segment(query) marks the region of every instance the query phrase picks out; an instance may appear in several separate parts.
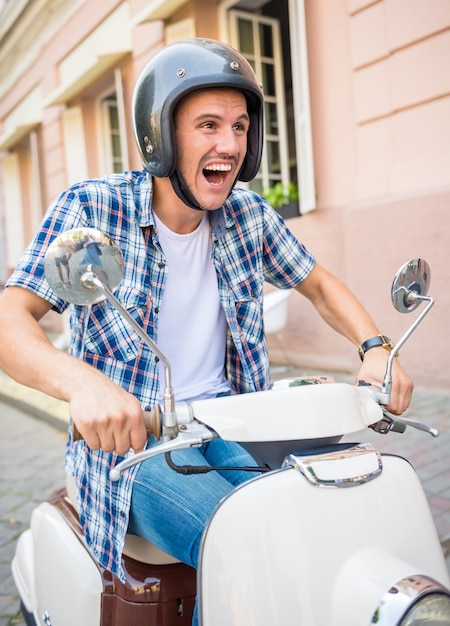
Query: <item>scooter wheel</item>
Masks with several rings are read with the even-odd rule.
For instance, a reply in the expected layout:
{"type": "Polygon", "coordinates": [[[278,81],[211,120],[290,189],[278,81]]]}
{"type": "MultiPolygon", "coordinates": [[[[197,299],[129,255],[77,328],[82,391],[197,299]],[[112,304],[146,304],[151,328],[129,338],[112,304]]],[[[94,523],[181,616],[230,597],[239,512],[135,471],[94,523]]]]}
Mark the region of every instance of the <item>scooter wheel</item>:
{"type": "Polygon", "coordinates": [[[29,612],[24,605],[22,601],[21,600],[20,606],[20,610],[25,620],[26,626],[37,626],[36,620],[35,619],[32,613],[29,612]]]}

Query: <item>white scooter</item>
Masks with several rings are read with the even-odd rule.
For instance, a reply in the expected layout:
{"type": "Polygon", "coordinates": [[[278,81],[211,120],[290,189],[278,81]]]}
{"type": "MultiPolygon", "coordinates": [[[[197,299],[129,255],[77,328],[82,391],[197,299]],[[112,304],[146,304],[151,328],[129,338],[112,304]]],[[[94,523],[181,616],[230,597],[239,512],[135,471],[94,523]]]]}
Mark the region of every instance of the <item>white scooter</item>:
{"type": "Polygon", "coordinates": [[[124,584],[94,561],[87,549],[80,529],[71,483],[33,511],[30,528],[19,538],[12,568],[28,626],[162,626],[189,625],[197,592],[200,626],[387,626],[450,625],[450,580],[426,497],[412,466],[401,457],[380,454],[372,444],[341,441],[369,426],[378,433],[403,432],[409,424],[435,435],[439,434],[423,424],[390,415],[383,407],[389,403],[393,357],[433,305],[433,299],[426,295],[429,283],[429,265],[419,258],[401,267],[391,288],[395,307],[405,313],[425,302],[426,306],[390,354],[382,390],[333,382],[321,377],[279,381],[270,390],[185,404],[174,402],[169,364],[159,349],[126,312],[112,293],[121,276],[121,254],[115,245],[98,231],[77,229],[60,236],[76,243],[88,234],[101,245],[101,266],[79,264],[84,252],[76,249],[71,258],[72,286],[59,283],[54,264],[55,243],[50,247],[46,262],[46,277],[53,289],[70,301],[85,304],[105,298],[122,312],[140,338],[152,348],[165,364],[165,404],[150,413],[147,428],[159,440],[150,448],[123,461],[112,470],[110,480],[119,480],[125,467],[163,453],[176,472],[188,472],[189,468],[174,466],[169,454],[174,450],[200,445],[217,437],[241,443],[253,455],[262,471],[219,503],[204,533],[198,571],[176,561],[140,538],[128,535],[123,558],[128,581],[124,584]]]}

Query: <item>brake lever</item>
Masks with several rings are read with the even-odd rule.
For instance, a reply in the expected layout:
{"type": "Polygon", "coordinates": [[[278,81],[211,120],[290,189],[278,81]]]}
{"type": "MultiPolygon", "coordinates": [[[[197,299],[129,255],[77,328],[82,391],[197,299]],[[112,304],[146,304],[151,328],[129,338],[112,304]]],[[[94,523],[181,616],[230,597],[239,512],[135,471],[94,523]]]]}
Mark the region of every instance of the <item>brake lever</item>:
{"type": "Polygon", "coordinates": [[[439,431],[423,422],[408,418],[395,416],[382,407],[383,414],[384,416],[382,420],[370,426],[371,429],[380,434],[386,434],[389,432],[396,432],[401,433],[405,432],[407,426],[409,426],[428,433],[434,437],[439,437],[439,431]]]}
{"type": "Polygon", "coordinates": [[[416,420],[408,418],[400,417],[394,417],[394,421],[397,422],[404,423],[405,427],[409,426],[430,434],[430,435],[434,437],[438,437],[440,433],[438,429],[434,428],[423,422],[416,420]]]}
{"type": "Polygon", "coordinates": [[[196,422],[180,425],[178,434],[175,438],[165,441],[156,443],[147,449],[128,457],[119,463],[110,471],[109,475],[110,481],[117,482],[121,475],[124,470],[146,460],[167,452],[194,447],[198,447],[218,437],[216,433],[208,428],[204,425],[196,422]]]}

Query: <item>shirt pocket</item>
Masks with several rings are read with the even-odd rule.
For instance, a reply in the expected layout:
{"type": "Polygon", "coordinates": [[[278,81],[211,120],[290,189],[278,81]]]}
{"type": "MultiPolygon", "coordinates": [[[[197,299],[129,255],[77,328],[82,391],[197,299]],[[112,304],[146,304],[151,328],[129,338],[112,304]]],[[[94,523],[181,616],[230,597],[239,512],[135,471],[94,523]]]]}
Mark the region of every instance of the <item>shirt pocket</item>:
{"type": "Polygon", "coordinates": [[[236,323],[241,334],[244,335],[245,341],[255,344],[262,340],[262,285],[256,279],[252,278],[231,287],[231,295],[233,302],[236,323]]]}
{"type": "MultiPolygon", "coordinates": [[[[91,310],[88,318],[86,330],[84,336],[84,343],[86,352],[105,358],[111,358],[118,361],[131,361],[137,357],[141,341],[138,335],[126,318],[111,304],[106,300],[91,306],[91,310]]],[[[133,319],[140,327],[144,328],[148,315],[148,309],[151,304],[150,298],[141,291],[127,287],[120,287],[114,292],[115,296],[133,319]]]]}

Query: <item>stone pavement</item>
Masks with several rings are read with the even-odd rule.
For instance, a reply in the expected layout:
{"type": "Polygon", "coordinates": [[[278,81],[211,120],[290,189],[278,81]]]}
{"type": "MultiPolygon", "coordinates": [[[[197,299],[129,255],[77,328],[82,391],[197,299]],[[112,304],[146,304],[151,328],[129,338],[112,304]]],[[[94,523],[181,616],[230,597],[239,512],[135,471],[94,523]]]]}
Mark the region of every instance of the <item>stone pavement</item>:
{"type": "MultiPolygon", "coordinates": [[[[10,563],[17,538],[28,526],[32,509],[55,489],[63,484],[64,478],[62,466],[68,413],[66,404],[49,398],[45,395],[17,384],[0,371],[0,499],[0,626],[21,626],[25,623],[18,614],[18,599],[10,571],[10,563]]],[[[413,403],[405,416],[423,421],[441,432],[437,439],[423,432],[410,428],[403,434],[376,435],[372,430],[363,431],[358,439],[371,442],[382,451],[398,454],[407,458],[415,468],[424,487],[450,570],[450,391],[435,391],[419,388],[414,391],[413,403]]],[[[297,376],[305,373],[295,369],[275,374],[275,378],[297,376]]],[[[350,377],[341,374],[334,374],[336,381],[352,382],[350,377]]]]}
{"type": "MultiPolygon", "coordinates": [[[[64,484],[63,462],[66,437],[61,428],[57,429],[14,406],[0,401],[0,426],[1,430],[0,443],[0,626],[25,626],[25,621],[19,613],[19,600],[11,572],[11,563],[16,542],[20,534],[28,528],[32,511],[40,502],[48,498],[53,491],[64,484]]],[[[5,382],[2,375],[0,379],[0,396],[5,393],[5,382]]]]}

